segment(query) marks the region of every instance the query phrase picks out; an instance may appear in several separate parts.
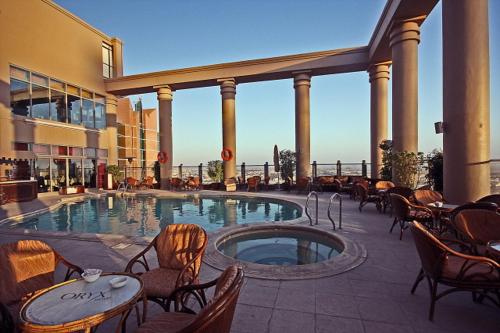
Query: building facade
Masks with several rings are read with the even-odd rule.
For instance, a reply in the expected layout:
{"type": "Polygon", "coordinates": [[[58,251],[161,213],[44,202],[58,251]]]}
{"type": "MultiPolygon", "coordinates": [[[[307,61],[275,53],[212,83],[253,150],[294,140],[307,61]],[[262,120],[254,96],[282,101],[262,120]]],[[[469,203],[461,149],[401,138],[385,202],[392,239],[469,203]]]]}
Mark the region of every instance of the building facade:
{"type": "Polygon", "coordinates": [[[39,191],[55,191],[64,186],[84,185],[91,188],[104,186],[106,165],[118,164],[116,107],[117,101],[115,96],[106,94],[104,79],[122,76],[122,44],[120,40],[106,35],[49,0],[0,1],[1,20],[0,53],[0,180],[37,179],[39,191]]]}

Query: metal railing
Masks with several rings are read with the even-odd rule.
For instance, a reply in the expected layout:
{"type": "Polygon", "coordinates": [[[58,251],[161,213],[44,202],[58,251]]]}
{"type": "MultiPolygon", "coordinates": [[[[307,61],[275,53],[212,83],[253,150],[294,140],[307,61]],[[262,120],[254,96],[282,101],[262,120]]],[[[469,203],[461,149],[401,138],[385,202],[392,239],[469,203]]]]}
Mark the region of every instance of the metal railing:
{"type": "Polygon", "coordinates": [[[318,222],[319,216],[319,197],[317,192],[313,191],[311,191],[308,195],[306,200],[305,211],[306,216],[309,218],[310,223],[311,227],[313,225],[313,221],[311,216],[309,213],[309,203],[311,196],[315,196],[316,201],[315,202],[315,210],[316,208],[315,215],[315,225],[318,225],[319,221],[318,222]]]}
{"type": "Polygon", "coordinates": [[[336,225],[331,213],[332,208],[334,207],[333,203],[336,198],[339,203],[339,229],[342,229],[342,197],[339,193],[335,193],[330,196],[328,208],[327,213],[327,215],[333,226],[333,230],[336,230],[336,225]]]}

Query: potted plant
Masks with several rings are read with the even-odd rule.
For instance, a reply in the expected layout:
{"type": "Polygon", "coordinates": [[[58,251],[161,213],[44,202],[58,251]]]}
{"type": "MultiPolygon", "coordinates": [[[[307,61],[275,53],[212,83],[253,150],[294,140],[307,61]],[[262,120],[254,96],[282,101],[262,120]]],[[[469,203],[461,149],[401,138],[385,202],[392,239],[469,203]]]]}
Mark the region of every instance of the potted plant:
{"type": "Polygon", "coordinates": [[[408,187],[413,189],[417,187],[418,182],[420,174],[422,168],[423,158],[423,154],[419,152],[418,154],[411,152],[403,151],[401,152],[392,152],[392,177],[393,181],[397,186],[401,186],[408,187]]]}
{"type": "Polygon", "coordinates": [[[111,174],[113,179],[113,189],[116,189],[121,181],[123,181],[123,177],[120,168],[116,165],[108,165],[107,168],[107,173],[111,174]]]}
{"type": "Polygon", "coordinates": [[[386,180],[392,180],[392,141],[390,140],[383,140],[379,146],[379,147],[382,151],[382,167],[380,171],[380,175],[381,179],[386,180]]]}
{"type": "Polygon", "coordinates": [[[437,149],[435,149],[427,155],[427,171],[426,178],[428,182],[433,188],[436,191],[443,192],[443,152],[437,149]]]}
{"type": "Polygon", "coordinates": [[[290,150],[281,150],[279,154],[280,166],[280,174],[284,182],[283,187],[286,190],[290,190],[293,179],[294,174],[294,170],[296,166],[296,153],[290,150]]]}
{"type": "Polygon", "coordinates": [[[220,160],[212,160],[207,163],[208,165],[208,176],[212,179],[213,183],[210,185],[210,189],[214,190],[218,190],[222,188],[222,184],[224,176],[223,166],[223,162],[220,160]]]}

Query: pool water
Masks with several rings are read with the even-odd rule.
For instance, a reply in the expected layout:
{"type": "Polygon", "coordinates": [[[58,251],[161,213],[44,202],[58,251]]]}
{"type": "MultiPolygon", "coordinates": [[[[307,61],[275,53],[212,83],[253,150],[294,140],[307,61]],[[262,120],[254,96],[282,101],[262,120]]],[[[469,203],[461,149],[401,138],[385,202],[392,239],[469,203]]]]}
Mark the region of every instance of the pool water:
{"type": "Polygon", "coordinates": [[[212,231],[225,226],[268,221],[283,221],[295,219],[301,216],[301,210],[297,205],[267,198],[227,197],[199,197],[177,198],[161,198],[141,196],[125,198],[111,196],[101,199],[89,199],[79,203],[66,204],[55,210],[11,224],[15,227],[48,231],[65,231],[77,233],[92,233],[115,234],[130,236],[155,236],[160,230],[173,223],[192,223],[200,225],[207,231],[212,231]]]}
{"type": "Polygon", "coordinates": [[[279,265],[283,266],[312,264],[328,260],[338,255],[343,249],[342,245],[326,237],[307,232],[284,230],[268,231],[266,230],[239,236],[222,241],[217,247],[219,251],[228,256],[238,260],[266,265],[279,265]]]}

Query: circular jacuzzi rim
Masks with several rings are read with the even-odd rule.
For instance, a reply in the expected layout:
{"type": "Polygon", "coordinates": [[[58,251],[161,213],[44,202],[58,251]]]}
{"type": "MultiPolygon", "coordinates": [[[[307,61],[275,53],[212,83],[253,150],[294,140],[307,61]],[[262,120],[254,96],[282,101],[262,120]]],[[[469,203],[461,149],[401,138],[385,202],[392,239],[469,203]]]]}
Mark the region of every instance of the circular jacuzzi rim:
{"type": "Polygon", "coordinates": [[[226,267],[236,263],[243,267],[246,276],[254,278],[277,280],[296,280],[318,278],[336,275],[350,270],[360,265],[365,261],[367,256],[366,249],[363,245],[351,239],[342,236],[340,232],[335,232],[314,227],[304,224],[293,224],[281,222],[274,222],[256,223],[246,226],[237,226],[229,228],[222,228],[216,232],[212,233],[210,239],[203,261],[208,265],[217,269],[222,270],[226,267]],[[314,234],[328,238],[343,245],[343,251],[333,258],[320,262],[311,264],[283,266],[284,265],[267,265],[238,260],[234,258],[224,255],[217,247],[225,240],[242,235],[254,233],[265,230],[275,230],[282,229],[291,231],[297,230],[314,234]]]}

